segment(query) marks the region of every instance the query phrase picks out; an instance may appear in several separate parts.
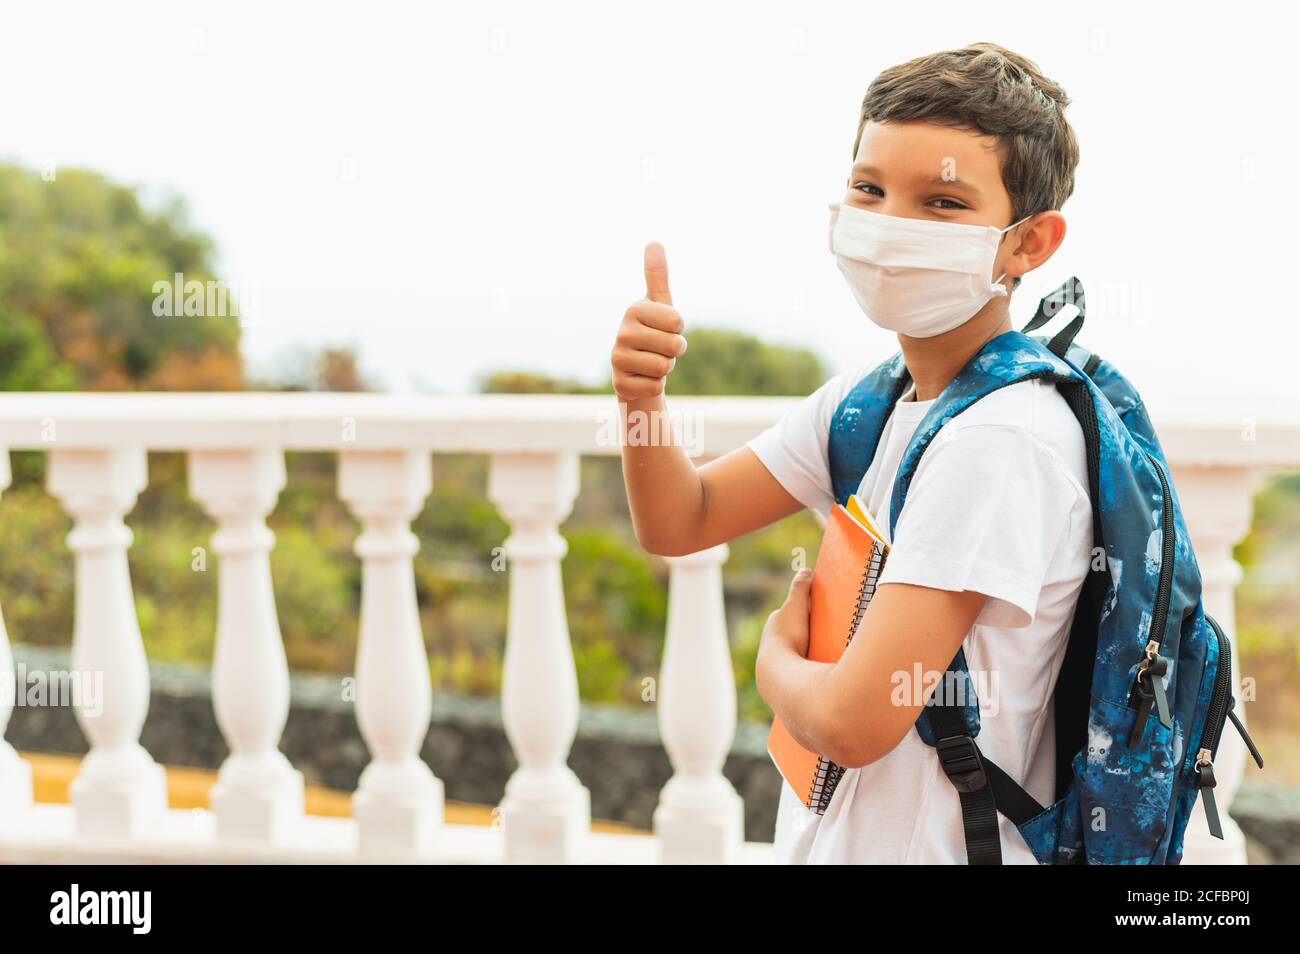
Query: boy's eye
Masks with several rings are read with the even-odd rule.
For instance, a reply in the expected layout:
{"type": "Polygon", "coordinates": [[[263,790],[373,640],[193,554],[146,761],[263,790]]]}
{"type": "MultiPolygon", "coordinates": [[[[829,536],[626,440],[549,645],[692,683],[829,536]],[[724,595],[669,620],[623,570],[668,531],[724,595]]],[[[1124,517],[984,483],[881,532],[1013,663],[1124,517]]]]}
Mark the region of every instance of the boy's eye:
{"type": "MultiPolygon", "coordinates": [[[[960,211],[969,208],[963,202],[949,197],[939,197],[931,200],[931,204],[945,211],[960,211]]],[[[881,198],[884,194],[883,189],[870,183],[860,182],[853,185],[852,189],[866,195],[881,198]]]]}

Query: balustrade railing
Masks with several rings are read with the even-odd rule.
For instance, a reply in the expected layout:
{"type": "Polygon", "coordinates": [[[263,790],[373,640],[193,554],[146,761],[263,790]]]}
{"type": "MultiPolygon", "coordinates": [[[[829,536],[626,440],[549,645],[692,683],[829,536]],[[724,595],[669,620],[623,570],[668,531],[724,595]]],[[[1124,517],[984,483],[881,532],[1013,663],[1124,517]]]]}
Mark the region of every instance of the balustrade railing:
{"type": "MultiPolygon", "coordinates": [[[[535,861],[642,860],[722,862],[763,860],[764,849],[743,843],[742,800],[721,772],[736,729],[736,701],[722,600],[726,545],[670,560],[669,618],[657,700],[663,742],[674,768],[654,815],[655,837],[591,835],[588,791],[565,762],[577,728],[578,692],[561,585],[562,526],[579,492],[579,456],[619,454],[615,399],[596,396],[399,397],[375,395],[11,394],[0,399],[0,488],[9,485],[8,450],[39,450],[48,453],[47,487],[74,519],[68,542],[76,563],[73,669],[103,673],[103,703],[77,713],[91,746],[71,788],[71,806],[35,806],[29,767],[2,738],[13,700],[0,696],[0,857],[280,857],[535,861]],[[412,575],[419,545],[409,526],[432,488],[433,453],[476,453],[490,457],[489,496],[511,529],[504,545],[510,577],[502,705],[505,729],[518,762],[500,807],[501,833],[476,848],[473,833],[443,823],[443,784],[418,756],[433,700],[412,575]],[[358,725],[372,756],[353,796],[352,819],[325,821],[304,815],[303,778],[277,748],[288,712],[289,680],[271,583],[272,534],[265,521],[285,483],[285,451],[325,451],[337,454],[338,492],[363,526],[355,546],[364,574],[356,668],[358,725]],[[132,536],[123,519],[145,486],[147,451],[185,451],[190,491],[218,524],[211,544],[220,565],[212,689],[217,721],[230,750],[211,794],[213,825],[195,824],[167,810],[164,771],[138,743],[149,699],[149,678],[126,559],[132,536]]],[[[1249,527],[1252,472],[1300,465],[1300,418],[1248,422],[1222,411],[1210,420],[1183,407],[1155,415],[1204,575],[1206,608],[1234,635],[1233,589],[1240,573],[1231,550],[1249,527]]],[[[724,454],[779,418],[794,398],[673,398],[673,413],[691,421],[691,451],[701,458],[724,454]]],[[[1226,842],[1213,841],[1198,817],[1188,836],[1186,861],[1243,861],[1243,839],[1224,812],[1226,842]]],[[[1245,754],[1231,732],[1216,763],[1221,806],[1227,804],[1242,775],[1245,754]]],[[[0,672],[14,669],[0,622],[0,672]]]]}

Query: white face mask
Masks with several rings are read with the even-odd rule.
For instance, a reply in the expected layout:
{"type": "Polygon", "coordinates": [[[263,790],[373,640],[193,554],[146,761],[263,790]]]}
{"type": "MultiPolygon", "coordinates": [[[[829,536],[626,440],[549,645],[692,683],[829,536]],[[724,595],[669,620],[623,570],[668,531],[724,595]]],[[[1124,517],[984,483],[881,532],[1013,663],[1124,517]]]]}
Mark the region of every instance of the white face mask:
{"type": "Polygon", "coordinates": [[[932,337],[954,329],[975,315],[992,297],[1007,295],[1006,287],[990,277],[1002,235],[1031,216],[1027,216],[1005,228],[906,218],[868,211],[840,203],[830,203],[830,247],[862,310],[874,323],[890,331],[913,337],[932,337]]]}

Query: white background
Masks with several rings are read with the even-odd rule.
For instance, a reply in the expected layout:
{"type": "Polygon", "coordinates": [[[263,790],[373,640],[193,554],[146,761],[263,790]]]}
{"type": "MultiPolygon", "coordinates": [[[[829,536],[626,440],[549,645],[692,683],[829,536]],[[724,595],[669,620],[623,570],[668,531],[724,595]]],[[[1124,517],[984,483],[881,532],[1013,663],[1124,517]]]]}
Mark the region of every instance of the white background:
{"type": "Polygon", "coordinates": [[[1294,277],[1299,273],[1295,21],[1286,4],[1187,5],[1123,4],[705,4],[500,3],[471,5],[5,4],[1,29],[0,155],[34,165],[89,166],[131,183],[186,196],[196,223],[217,238],[223,278],[256,289],[244,351],[258,369],[295,344],[350,343],[360,347],[363,368],[390,390],[469,391],[482,371],[508,366],[600,380],[621,311],[642,294],[641,249],[652,238],[666,244],[675,301],[690,325],[730,326],[816,350],[831,370],[894,350],[894,340],[861,317],[826,247],[827,203],[841,197],[864,89],[878,70],[916,55],[988,38],[1025,54],[1066,88],[1082,153],[1075,194],[1065,207],[1070,233],[1056,258],[1026,280],[1012,302],[1017,322],[1029,317],[1037,298],[1072,273],[1082,277],[1091,305],[1083,341],[1122,366],[1155,404],[1228,395],[1243,413],[1263,414],[1300,398],[1294,277]]]}

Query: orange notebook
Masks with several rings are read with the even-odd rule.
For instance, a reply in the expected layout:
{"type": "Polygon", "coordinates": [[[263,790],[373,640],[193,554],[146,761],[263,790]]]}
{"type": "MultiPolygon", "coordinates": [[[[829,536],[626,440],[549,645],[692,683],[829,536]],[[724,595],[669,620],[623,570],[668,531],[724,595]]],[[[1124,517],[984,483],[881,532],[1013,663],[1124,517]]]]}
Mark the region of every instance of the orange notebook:
{"type": "MultiPolygon", "coordinates": [[[[830,664],[838,661],[854,635],[874,593],[889,550],[888,540],[855,497],[850,497],[848,509],[838,504],[831,509],[816,561],[810,595],[810,638],[808,658],[830,664]]],[[[824,814],[844,769],[827,758],[807,750],[795,741],[778,718],[774,718],[768,740],[768,751],[785,781],[789,783],[810,810],[824,814]]]]}

